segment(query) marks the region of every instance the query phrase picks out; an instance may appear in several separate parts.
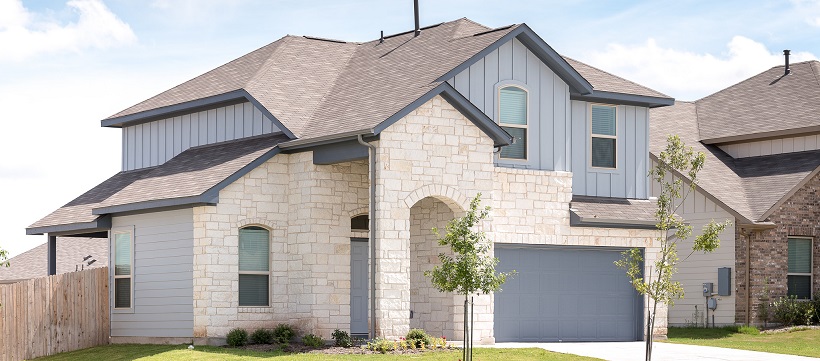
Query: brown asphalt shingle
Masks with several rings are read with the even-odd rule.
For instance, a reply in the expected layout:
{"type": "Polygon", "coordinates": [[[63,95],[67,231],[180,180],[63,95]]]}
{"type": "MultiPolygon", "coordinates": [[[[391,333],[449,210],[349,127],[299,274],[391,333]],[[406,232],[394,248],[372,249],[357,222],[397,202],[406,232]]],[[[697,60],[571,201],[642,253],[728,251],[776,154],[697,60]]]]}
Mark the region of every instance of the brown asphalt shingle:
{"type": "Polygon", "coordinates": [[[278,144],[289,139],[281,133],[274,133],[249,138],[190,148],[160,166],[119,173],[47,216],[27,228],[33,228],[90,222],[99,217],[92,214],[92,209],[153,201],[189,197],[201,195],[252,162],[273,149],[278,144]]]}
{"type": "Polygon", "coordinates": [[[651,97],[670,98],[669,96],[631,81],[625,79],[589,65],[565,56],[562,57],[593,86],[596,91],[601,91],[617,93],[639,95],[651,97]]]}
{"type": "Polygon", "coordinates": [[[797,128],[820,127],[820,75],[820,61],[809,61],[790,65],[791,73],[784,77],[784,66],[777,66],[723,90],[696,101],[700,133],[699,139],[706,140],[774,132],[797,128]]]}
{"type": "Polygon", "coordinates": [[[582,196],[573,195],[570,205],[570,210],[583,219],[613,220],[628,221],[653,222],[655,221],[656,202],[649,200],[644,200],[600,197],[582,196]]]}

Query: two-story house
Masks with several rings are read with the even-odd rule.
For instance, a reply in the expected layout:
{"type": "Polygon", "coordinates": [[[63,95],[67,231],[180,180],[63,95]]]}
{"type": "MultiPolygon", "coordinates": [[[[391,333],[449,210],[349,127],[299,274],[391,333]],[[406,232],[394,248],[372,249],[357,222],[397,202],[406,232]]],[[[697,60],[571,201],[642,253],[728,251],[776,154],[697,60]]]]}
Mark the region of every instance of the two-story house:
{"type": "MultiPolygon", "coordinates": [[[[491,219],[483,225],[500,260],[499,269],[519,272],[498,293],[476,297],[476,339],[482,342],[519,341],[640,340],[644,336],[645,300],[634,291],[623,271],[612,265],[626,247],[642,248],[648,265],[655,258],[653,204],[649,199],[649,109],[674,104],[668,96],[559,55],[524,23],[492,29],[464,18],[362,43],[289,35],[103,120],[101,125],[122,130],[122,171],[26,229],[29,234],[109,236],[112,342],[222,342],[229,329],[267,327],[283,321],[326,338],[337,328],[361,335],[402,337],[412,326],[456,340],[462,335],[461,297],[437,292],[423,274],[438,262],[437,254],[444,251],[430,230],[464,213],[471,199],[480,193],[484,204],[492,207],[491,219]]],[[[655,335],[665,335],[665,309],[660,310],[655,335]]]]}
{"type": "Polygon", "coordinates": [[[814,61],[791,64],[787,62],[694,102],[677,102],[674,106],[652,110],[651,149],[653,156],[663,149],[667,134],[677,134],[689,145],[707,155],[706,165],[699,175],[699,189],[679,209],[679,213],[698,230],[711,219],[720,221],[731,220],[735,225],[721,234],[721,244],[716,253],[707,255],[695,253],[680,265],[677,277],[684,287],[686,297],[669,310],[669,323],[673,325],[696,323],[703,324],[704,316],[716,324],[760,324],[759,306],[766,298],[770,301],[789,296],[810,298],[820,292],[820,246],[817,240],[820,235],[820,110],[820,62],[814,61]],[[714,284],[711,297],[717,299],[717,308],[705,315],[706,299],[701,286],[706,282],[714,284]],[[697,305],[699,316],[693,314],[697,305]]]}

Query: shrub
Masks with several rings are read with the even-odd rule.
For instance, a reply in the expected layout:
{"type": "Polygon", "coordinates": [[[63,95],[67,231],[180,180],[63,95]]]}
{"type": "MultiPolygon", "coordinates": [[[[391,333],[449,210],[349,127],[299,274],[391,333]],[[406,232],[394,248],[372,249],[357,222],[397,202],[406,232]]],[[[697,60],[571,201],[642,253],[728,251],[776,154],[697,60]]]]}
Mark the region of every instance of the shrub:
{"type": "Polygon", "coordinates": [[[234,347],[238,347],[243,346],[247,344],[248,338],[248,334],[246,330],[239,328],[231,330],[227,335],[227,339],[226,340],[228,345],[234,347]]]}
{"type": "Polygon", "coordinates": [[[285,344],[289,343],[294,338],[296,334],[292,326],[285,324],[280,324],[275,327],[272,332],[274,340],[278,343],[285,344]]]}
{"type": "Polygon", "coordinates": [[[738,333],[752,335],[757,335],[761,332],[755,327],[751,326],[739,326],[737,330],[738,333]]]}
{"type": "Polygon", "coordinates": [[[772,312],[774,319],[788,326],[799,325],[808,325],[812,323],[813,319],[816,315],[815,306],[814,302],[810,302],[799,300],[794,296],[786,298],[780,298],[772,304],[772,312]]]}
{"type": "Polygon", "coordinates": [[[365,348],[369,350],[379,352],[383,354],[395,350],[396,342],[381,338],[377,338],[372,342],[368,342],[365,348]]]}
{"type": "Polygon", "coordinates": [[[431,337],[422,329],[411,329],[405,337],[408,342],[414,343],[417,347],[421,348],[425,346],[429,346],[431,343],[431,337]]]}
{"type": "Polygon", "coordinates": [[[304,336],[302,340],[303,344],[310,347],[316,348],[324,346],[325,344],[324,340],[320,337],[313,334],[309,334],[305,336],[304,336]]]}
{"type": "Polygon", "coordinates": [[[253,343],[260,344],[269,344],[273,343],[273,332],[268,329],[257,329],[250,335],[250,339],[253,343]]]}
{"type": "Polygon", "coordinates": [[[332,333],[332,337],[335,342],[335,346],[348,348],[353,346],[353,341],[350,335],[346,331],[342,331],[337,329],[332,333]]]}

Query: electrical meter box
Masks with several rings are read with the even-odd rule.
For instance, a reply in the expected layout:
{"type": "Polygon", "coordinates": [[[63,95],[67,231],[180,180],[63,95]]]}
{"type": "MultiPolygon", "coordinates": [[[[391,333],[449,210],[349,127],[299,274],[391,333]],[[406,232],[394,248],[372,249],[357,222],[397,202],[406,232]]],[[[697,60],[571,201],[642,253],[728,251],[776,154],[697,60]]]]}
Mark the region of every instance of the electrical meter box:
{"type": "Polygon", "coordinates": [[[713,283],[709,282],[707,283],[703,283],[703,287],[702,288],[704,297],[709,297],[712,295],[713,291],[713,283]]]}
{"type": "Polygon", "coordinates": [[[709,298],[707,301],[707,306],[709,310],[713,310],[714,311],[717,307],[717,300],[714,298],[709,298]]]}

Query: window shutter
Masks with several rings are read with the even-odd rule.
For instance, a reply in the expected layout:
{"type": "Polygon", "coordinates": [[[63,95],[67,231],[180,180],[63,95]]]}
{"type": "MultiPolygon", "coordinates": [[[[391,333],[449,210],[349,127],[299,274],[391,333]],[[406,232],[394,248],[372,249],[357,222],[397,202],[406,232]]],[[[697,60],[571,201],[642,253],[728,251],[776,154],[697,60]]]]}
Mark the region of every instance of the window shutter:
{"type": "Polygon", "coordinates": [[[264,272],[269,270],[269,245],[270,241],[268,231],[258,227],[248,227],[239,230],[239,271],[260,271],[264,272]]]}
{"type": "Polygon", "coordinates": [[[592,167],[615,168],[616,164],[615,160],[616,154],[616,140],[611,138],[602,138],[592,137],[592,167]]]}
{"type": "Polygon", "coordinates": [[[499,123],[503,124],[526,125],[527,123],[527,92],[517,87],[505,87],[500,90],[499,109],[499,123]]]}
{"type": "Polygon", "coordinates": [[[126,276],[131,274],[131,237],[130,233],[115,233],[114,237],[115,241],[115,275],[121,276],[124,275],[126,276]]]}
{"type": "Polygon", "coordinates": [[[502,128],[515,138],[515,143],[501,148],[501,158],[526,159],[527,156],[526,151],[527,147],[526,132],[526,128],[502,127],[502,128]]]}
{"type": "Polygon", "coordinates": [[[615,107],[605,106],[592,106],[592,134],[614,136],[616,135],[615,122],[616,124],[615,107]]]}
{"type": "Polygon", "coordinates": [[[788,273],[811,273],[811,255],[812,257],[811,243],[811,239],[789,238],[788,241],[788,273]]]}

